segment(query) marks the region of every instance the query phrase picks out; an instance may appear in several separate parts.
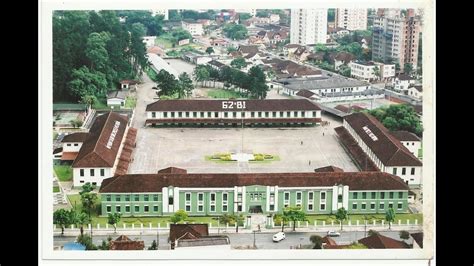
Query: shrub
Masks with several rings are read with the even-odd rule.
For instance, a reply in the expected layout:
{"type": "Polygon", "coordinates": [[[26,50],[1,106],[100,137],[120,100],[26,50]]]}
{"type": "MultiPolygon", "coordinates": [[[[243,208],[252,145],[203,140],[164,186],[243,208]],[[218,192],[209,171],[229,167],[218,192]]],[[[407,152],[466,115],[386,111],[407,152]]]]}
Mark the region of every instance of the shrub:
{"type": "Polygon", "coordinates": [[[265,154],[264,157],[264,159],[273,159],[273,155],[267,154],[265,154]]]}
{"type": "Polygon", "coordinates": [[[257,161],[263,161],[264,159],[264,155],[262,154],[254,154],[254,160],[257,161]]]}

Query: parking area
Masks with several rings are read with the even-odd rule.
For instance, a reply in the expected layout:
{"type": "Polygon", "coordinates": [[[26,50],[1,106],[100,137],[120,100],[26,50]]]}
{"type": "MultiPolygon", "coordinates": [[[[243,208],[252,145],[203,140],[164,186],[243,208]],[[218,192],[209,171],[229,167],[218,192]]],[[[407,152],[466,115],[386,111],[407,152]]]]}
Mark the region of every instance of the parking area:
{"type": "Polygon", "coordinates": [[[322,126],[299,128],[242,128],[140,128],[137,138],[137,145],[133,155],[133,160],[127,173],[155,173],[160,169],[171,166],[185,168],[191,173],[213,172],[218,173],[261,172],[311,172],[316,168],[331,165],[337,166],[347,171],[358,171],[356,167],[339,143],[333,129],[341,123],[326,117],[322,118],[331,122],[329,126],[322,126]],[[217,162],[206,160],[205,157],[218,153],[231,152],[240,152],[243,148],[244,152],[277,155],[281,160],[269,162],[217,162]]]}

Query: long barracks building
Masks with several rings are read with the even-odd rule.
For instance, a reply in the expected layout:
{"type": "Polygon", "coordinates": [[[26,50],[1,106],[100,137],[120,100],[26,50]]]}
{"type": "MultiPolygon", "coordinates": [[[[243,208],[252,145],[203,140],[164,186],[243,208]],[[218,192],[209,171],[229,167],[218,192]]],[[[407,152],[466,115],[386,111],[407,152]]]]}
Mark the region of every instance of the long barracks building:
{"type": "Polygon", "coordinates": [[[247,126],[295,126],[316,125],[321,123],[321,110],[318,105],[306,99],[270,99],[268,100],[162,100],[149,104],[146,109],[147,116],[146,125],[159,126],[189,126],[193,125],[204,126],[233,126],[242,125],[242,123],[247,126]]]}
{"type": "Polygon", "coordinates": [[[190,216],[207,216],[237,213],[281,213],[284,207],[293,206],[300,206],[308,214],[328,214],[335,213],[337,209],[343,207],[353,214],[364,213],[370,214],[385,213],[388,208],[392,208],[397,213],[406,213],[408,209],[407,205],[408,187],[402,179],[389,173],[379,172],[331,172],[283,173],[188,174],[187,170],[172,167],[160,170],[157,174],[130,174],[109,178],[104,180],[100,189],[102,216],[106,216],[110,213],[120,213],[124,216],[168,216],[180,209],[185,210],[190,216]]]}

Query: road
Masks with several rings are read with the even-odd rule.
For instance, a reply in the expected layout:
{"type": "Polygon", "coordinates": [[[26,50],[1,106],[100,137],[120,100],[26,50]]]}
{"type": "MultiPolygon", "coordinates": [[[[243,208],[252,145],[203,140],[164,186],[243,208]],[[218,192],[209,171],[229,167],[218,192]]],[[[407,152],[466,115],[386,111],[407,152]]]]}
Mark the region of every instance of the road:
{"type": "MultiPolygon", "coordinates": [[[[273,233],[255,233],[255,243],[258,249],[289,249],[294,248],[300,245],[307,245],[312,243],[309,240],[310,236],[316,233],[291,232],[288,228],[285,232],[287,238],[275,244],[272,240],[273,233]]],[[[232,249],[233,248],[247,246],[253,246],[254,236],[252,233],[224,233],[223,235],[229,236],[232,249]]],[[[340,237],[333,237],[337,244],[349,244],[360,239],[365,237],[365,233],[362,231],[357,232],[349,231],[342,232],[340,237]]],[[[145,241],[145,248],[151,245],[152,241],[158,239],[154,236],[127,235],[131,240],[138,239],[145,241]]],[[[73,242],[76,237],[68,237],[54,236],[54,246],[61,246],[68,242],[73,242]]],[[[159,245],[160,249],[169,249],[168,238],[168,234],[160,234],[159,239],[159,245]]],[[[384,231],[380,234],[399,240],[400,240],[398,231],[384,231]]],[[[108,238],[104,236],[94,236],[93,239],[95,245],[100,245],[102,241],[108,238]]],[[[113,238],[117,238],[118,234],[111,237],[113,238]]],[[[319,235],[324,236],[324,234],[319,233],[319,235]]],[[[409,239],[407,243],[411,243],[409,239]]]]}
{"type": "MultiPolygon", "coordinates": [[[[147,105],[155,101],[153,98],[156,94],[156,90],[151,89],[154,86],[156,86],[154,82],[147,76],[145,71],[142,76],[142,82],[137,89],[137,102],[135,110],[134,120],[132,123],[133,127],[138,129],[144,127],[146,118],[146,114],[145,110],[147,105]]],[[[138,130],[138,134],[140,134],[140,130],[138,130]]]]}

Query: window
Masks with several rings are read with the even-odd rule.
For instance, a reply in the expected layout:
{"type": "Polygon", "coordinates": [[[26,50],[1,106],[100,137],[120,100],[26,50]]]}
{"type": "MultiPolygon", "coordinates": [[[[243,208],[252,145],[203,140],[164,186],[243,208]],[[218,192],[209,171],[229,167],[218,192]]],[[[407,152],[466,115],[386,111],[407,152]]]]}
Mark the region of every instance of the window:
{"type": "Polygon", "coordinates": [[[242,211],[242,207],[240,204],[237,209],[238,212],[241,212],[242,211]]]}
{"type": "Polygon", "coordinates": [[[185,211],[188,212],[192,211],[191,210],[191,206],[190,205],[186,205],[185,207],[185,211]]]}
{"type": "Polygon", "coordinates": [[[121,201],[121,196],[120,195],[116,195],[116,201],[119,202],[121,201]]]}
{"type": "Polygon", "coordinates": [[[149,195],[144,195],[144,201],[149,201],[149,195]]]}
{"type": "Polygon", "coordinates": [[[174,118],[175,116],[175,112],[169,112],[171,113],[171,117],[174,118]]]}
{"type": "Polygon", "coordinates": [[[294,117],[298,117],[298,111],[294,111],[294,117]]]}
{"type": "Polygon", "coordinates": [[[303,111],[301,111],[301,117],[305,117],[305,112],[303,111]]]}
{"type": "Polygon", "coordinates": [[[357,192],[353,192],[353,199],[357,199],[358,197],[358,193],[357,192]]]}
{"type": "Polygon", "coordinates": [[[251,112],[251,116],[252,118],[255,117],[255,112],[251,112]]]}
{"type": "Polygon", "coordinates": [[[182,112],[178,112],[178,117],[182,118],[180,117],[182,117],[182,112]]]}
{"type": "Polygon", "coordinates": [[[164,118],[167,118],[168,117],[167,112],[163,112],[164,118]]]}
{"type": "Polygon", "coordinates": [[[287,117],[291,117],[291,112],[287,111],[286,116],[287,117]]]}
{"type": "Polygon", "coordinates": [[[338,203],[342,203],[342,195],[338,195],[338,203]]]}
{"type": "Polygon", "coordinates": [[[149,212],[149,206],[148,205],[144,205],[144,212],[149,212]]]}
{"type": "Polygon", "coordinates": [[[216,194],[215,193],[211,193],[210,195],[211,199],[211,201],[215,201],[216,199],[216,194]]]}
{"type": "Polygon", "coordinates": [[[152,118],[156,118],[156,112],[152,112],[152,118]]]}
{"type": "Polygon", "coordinates": [[[379,208],[380,209],[384,209],[384,203],[380,203],[379,208]]]}
{"type": "Polygon", "coordinates": [[[354,210],[358,209],[357,208],[357,203],[353,203],[352,208],[354,210]]]}
{"type": "Polygon", "coordinates": [[[134,212],[140,212],[140,206],[139,205],[135,205],[134,208],[134,212]]]}
{"type": "Polygon", "coordinates": [[[389,203],[389,206],[388,207],[393,209],[393,203],[389,203]]]}
{"type": "Polygon", "coordinates": [[[168,199],[168,203],[169,205],[173,205],[174,201],[174,199],[171,195],[168,199]]]}
{"type": "Polygon", "coordinates": [[[198,193],[198,199],[199,201],[203,201],[204,199],[204,194],[202,193],[198,193]]]}
{"type": "Polygon", "coordinates": [[[404,166],[402,169],[402,175],[405,175],[406,173],[406,169],[404,166]]]}
{"type": "Polygon", "coordinates": [[[296,195],[296,199],[297,201],[301,201],[302,196],[302,192],[297,192],[296,195]]]}
{"type": "Polygon", "coordinates": [[[392,171],[393,176],[394,175],[397,175],[397,168],[394,167],[392,171]]]}
{"type": "Polygon", "coordinates": [[[134,195],[134,201],[139,201],[139,195],[134,195]]]}
{"type": "Polygon", "coordinates": [[[79,145],[76,143],[73,145],[77,147],[79,145]]]}
{"type": "Polygon", "coordinates": [[[159,205],[154,205],[153,207],[153,211],[156,212],[158,212],[159,211],[158,206],[159,205]]]}
{"type": "Polygon", "coordinates": [[[323,211],[325,210],[326,204],[321,204],[320,206],[320,210],[323,211]]]}
{"type": "Polygon", "coordinates": [[[366,203],[362,203],[361,205],[361,209],[364,210],[366,209],[366,203]]]}
{"type": "Polygon", "coordinates": [[[370,209],[373,210],[375,210],[375,203],[371,203],[370,205],[370,209]]]}
{"type": "Polygon", "coordinates": [[[204,117],[204,112],[200,112],[200,116],[201,118],[204,117]]]}
{"type": "Polygon", "coordinates": [[[241,112],[241,117],[244,118],[245,118],[245,112],[241,112]]]}
{"type": "Polygon", "coordinates": [[[376,198],[376,192],[371,192],[371,198],[374,199],[376,198]]]}
{"type": "Polygon", "coordinates": [[[401,203],[399,202],[397,206],[398,210],[404,209],[403,208],[403,203],[401,203]]]}
{"type": "Polygon", "coordinates": [[[228,194],[227,193],[223,193],[222,196],[223,201],[227,201],[228,199],[228,194]]]}
{"type": "Polygon", "coordinates": [[[198,212],[202,212],[204,211],[203,207],[203,203],[204,195],[203,193],[198,193],[198,212]]]}
{"type": "Polygon", "coordinates": [[[71,145],[72,144],[68,143],[67,146],[70,147],[71,145]]]}
{"type": "Polygon", "coordinates": [[[413,166],[411,169],[411,175],[415,175],[415,169],[413,166]]]}
{"type": "Polygon", "coordinates": [[[188,118],[190,114],[188,113],[190,112],[185,112],[185,116],[188,118]]]}
{"type": "Polygon", "coordinates": [[[313,111],[312,113],[312,117],[316,117],[316,111],[313,111]]]}
{"type": "Polygon", "coordinates": [[[224,112],[224,117],[227,118],[228,116],[228,112],[224,112]]]}
{"type": "Polygon", "coordinates": [[[193,117],[196,118],[197,116],[197,112],[193,112],[193,117]]]}
{"type": "Polygon", "coordinates": [[[216,206],[214,205],[210,205],[210,212],[215,212],[216,210],[216,206]]]}
{"type": "Polygon", "coordinates": [[[394,198],[394,192],[389,192],[389,198],[392,199],[394,198]]]}
{"type": "Polygon", "coordinates": [[[84,176],[84,169],[80,169],[80,176],[84,176]]]}
{"type": "Polygon", "coordinates": [[[186,193],[185,195],[185,199],[186,201],[190,201],[191,199],[191,193],[186,193]]]}
{"type": "Polygon", "coordinates": [[[326,198],[326,192],[322,191],[320,193],[320,198],[321,200],[325,200],[326,198]]]}
{"type": "Polygon", "coordinates": [[[108,205],[106,207],[106,212],[109,213],[111,212],[111,207],[112,206],[108,205]]]}
{"type": "Polygon", "coordinates": [[[366,192],[362,192],[362,199],[366,199],[367,197],[367,193],[366,192]]]}
{"type": "Polygon", "coordinates": [[[130,206],[128,205],[126,206],[125,207],[125,211],[126,213],[130,213],[130,206]]]}
{"type": "Polygon", "coordinates": [[[385,198],[385,192],[380,192],[380,198],[383,199],[385,198]]]}
{"type": "Polygon", "coordinates": [[[274,211],[274,206],[275,208],[274,204],[270,204],[269,209],[271,210],[269,211],[274,211]]]}
{"type": "Polygon", "coordinates": [[[90,169],[90,176],[94,176],[95,174],[95,169],[90,169]]]}
{"type": "Polygon", "coordinates": [[[219,114],[218,112],[214,112],[215,119],[216,118],[220,115],[219,114]]]}
{"type": "Polygon", "coordinates": [[[265,112],[265,117],[269,117],[269,112],[265,112]]]}
{"type": "Polygon", "coordinates": [[[276,112],[272,112],[272,117],[276,117],[276,112]]]}
{"type": "Polygon", "coordinates": [[[159,195],[155,194],[153,196],[153,201],[158,201],[158,196],[159,195]]]}
{"type": "Polygon", "coordinates": [[[111,201],[111,195],[106,195],[106,201],[111,201]]]}
{"type": "Polygon", "coordinates": [[[121,206],[117,205],[119,206],[116,206],[116,212],[119,213],[121,212],[121,206]]]}
{"type": "Polygon", "coordinates": [[[279,113],[279,117],[283,117],[284,116],[284,112],[280,111],[279,113]]]}
{"type": "Polygon", "coordinates": [[[398,192],[398,198],[401,199],[403,198],[403,192],[398,192]]]}
{"type": "Polygon", "coordinates": [[[130,200],[130,195],[125,195],[125,201],[129,202],[130,200]]]}
{"type": "Polygon", "coordinates": [[[312,192],[308,192],[308,200],[311,201],[312,201],[314,197],[314,193],[312,192]]]}
{"type": "Polygon", "coordinates": [[[100,169],[100,174],[101,176],[105,176],[105,169],[100,169]]]}

